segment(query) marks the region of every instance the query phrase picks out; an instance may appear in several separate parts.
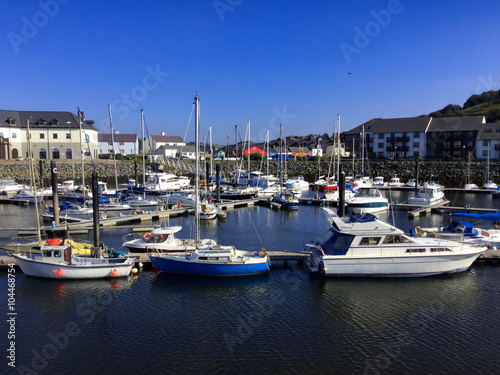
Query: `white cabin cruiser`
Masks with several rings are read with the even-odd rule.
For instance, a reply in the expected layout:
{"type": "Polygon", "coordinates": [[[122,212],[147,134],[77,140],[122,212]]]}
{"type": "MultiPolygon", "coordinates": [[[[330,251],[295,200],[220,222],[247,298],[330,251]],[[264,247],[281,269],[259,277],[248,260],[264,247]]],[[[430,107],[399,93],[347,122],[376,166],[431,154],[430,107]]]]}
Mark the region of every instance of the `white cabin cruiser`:
{"type": "Polygon", "coordinates": [[[445,201],[445,197],[440,185],[433,182],[429,183],[425,182],[422,186],[418,188],[417,194],[412,195],[408,197],[407,203],[409,204],[425,206],[432,205],[436,205],[445,201]]]}
{"type": "Polygon", "coordinates": [[[466,271],[476,259],[480,255],[488,249],[484,246],[476,246],[464,243],[428,237],[412,237],[405,235],[403,231],[386,222],[380,220],[371,214],[366,214],[342,218],[338,217],[334,211],[323,208],[329,213],[332,224],[324,236],[317,242],[307,246],[312,252],[306,263],[311,272],[318,272],[327,276],[341,276],[416,277],[466,271]]]}
{"type": "Polygon", "coordinates": [[[347,200],[348,210],[353,213],[372,213],[384,211],[389,208],[389,203],[387,198],[383,196],[381,192],[377,189],[373,187],[369,188],[359,188],[353,197],[347,200]]]}

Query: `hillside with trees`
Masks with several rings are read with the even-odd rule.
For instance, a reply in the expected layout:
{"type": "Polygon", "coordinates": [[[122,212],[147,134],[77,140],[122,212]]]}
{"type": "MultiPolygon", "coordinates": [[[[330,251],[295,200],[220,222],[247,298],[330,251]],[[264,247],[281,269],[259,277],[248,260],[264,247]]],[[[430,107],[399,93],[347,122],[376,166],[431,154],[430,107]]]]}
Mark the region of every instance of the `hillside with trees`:
{"type": "Polygon", "coordinates": [[[486,91],[479,95],[475,94],[469,97],[463,105],[450,104],[440,110],[431,113],[428,115],[435,117],[466,116],[484,115],[487,122],[500,122],[500,91],[490,90],[492,91],[486,91]]]}

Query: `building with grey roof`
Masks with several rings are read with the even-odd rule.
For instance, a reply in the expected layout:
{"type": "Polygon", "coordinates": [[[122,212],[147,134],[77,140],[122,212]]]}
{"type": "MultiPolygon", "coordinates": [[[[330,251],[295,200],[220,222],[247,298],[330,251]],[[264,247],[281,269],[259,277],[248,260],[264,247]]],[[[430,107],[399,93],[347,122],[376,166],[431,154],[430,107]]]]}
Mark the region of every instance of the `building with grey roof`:
{"type": "Polygon", "coordinates": [[[485,116],[446,117],[438,118],[427,116],[411,118],[373,119],[348,131],[343,133],[346,150],[360,156],[362,146],[367,155],[378,158],[397,158],[409,159],[422,157],[430,159],[457,158],[465,157],[470,151],[478,158],[482,157],[476,153],[476,139],[479,131],[485,123],[485,116]]]}
{"type": "Polygon", "coordinates": [[[125,155],[129,155],[138,154],[139,152],[138,138],[137,134],[122,134],[117,132],[114,136],[114,142],[113,141],[111,133],[107,134],[98,134],[98,145],[100,154],[113,154],[113,143],[114,143],[115,153],[125,155]]]}
{"type": "Polygon", "coordinates": [[[0,159],[6,160],[24,158],[28,158],[28,140],[27,133],[29,120],[29,130],[34,159],[80,159],[82,154],[84,158],[97,157],[98,131],[94,126],[94,120],[86,120],[82,111],[80,117],[70,112],[56,111],[22,111],[0,110],[0,159]]]}

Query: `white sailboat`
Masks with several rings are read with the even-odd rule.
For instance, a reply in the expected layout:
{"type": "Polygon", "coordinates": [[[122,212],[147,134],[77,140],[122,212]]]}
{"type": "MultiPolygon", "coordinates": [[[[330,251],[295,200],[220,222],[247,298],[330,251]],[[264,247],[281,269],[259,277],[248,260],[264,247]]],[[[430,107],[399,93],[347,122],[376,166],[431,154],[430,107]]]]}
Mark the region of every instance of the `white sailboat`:
{"type": "MultiPolygon", "coordinates": [[[[56,241],[50,240],[43,244],[36,247],[37,252],[29,251],[22,253],[11,253],[24,274],[35,277],[61,279],[86,279],[105,278],[124,277],[129,275],[135,262],[135,258],[105,258],[101,255],[105,248],[97,243],[94,249],[95,257],[80,257],[75,255],[73,245],[70,241],[56,239],[56,241]]],[[[33,169],[32,152],[30,137],[28,137],[29,152],[31,169],[33,169]]],[[[41,241],[40,228],[37,204],[36,208],[37,226],[39,242],[41,241]]],[[[94,171],[94,176],[95,182],[94,186],[97,186],[97,175],[94,171]]],[[[98,219],[95,215],[93,223],[98,224],[98,219]]],[[[36,195],[36,183],[32,184],[36,195]]],[[[98,230],[98,226],[94,226],[94,231],[98,230]]],[[[27,128],[29,134],[29,122],[27,128]]]]}

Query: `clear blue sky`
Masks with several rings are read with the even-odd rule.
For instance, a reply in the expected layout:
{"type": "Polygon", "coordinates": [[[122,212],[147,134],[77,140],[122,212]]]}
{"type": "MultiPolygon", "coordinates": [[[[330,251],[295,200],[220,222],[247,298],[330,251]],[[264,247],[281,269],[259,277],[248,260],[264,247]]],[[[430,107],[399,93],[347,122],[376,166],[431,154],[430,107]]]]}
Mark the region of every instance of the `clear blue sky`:
{"type": "MultiPolygon", "coordinates": [[[[283,123],[283,135],[332,134],[337,114],[341,113],[341,130],[348,130],[373,118],[412,117],[438,110],[450,103],[462,105],[471,94],[499,88],[500,70],[500,3],[495,1],[366,1],[230,0],[206,1],[58,0],[20,1],[10,0],[3,3],[0,40],[2,81],[0,110],[47,110],[76,112],[78,106],[85,112],[86,119],[93,119],[100,132],[109,133],[108,103],[112,105],[114,128],[122,133],[140,133],[140,108],[144,108],[146,124],[150,134],[165,133],[184,137],[195,92],[200,96],[201,134],[208,134],[208,126],[212,125],[214,142],[226,144],[228,135],[234,144],[234,126],[238,125],[242,138],[250,119],[253,142],[263,141],[268,129],[272,140],[279,136],[279,124],[283,123]]],[[[188,130],[187,141],[194,140],[194,118],[188,130]]]]}

